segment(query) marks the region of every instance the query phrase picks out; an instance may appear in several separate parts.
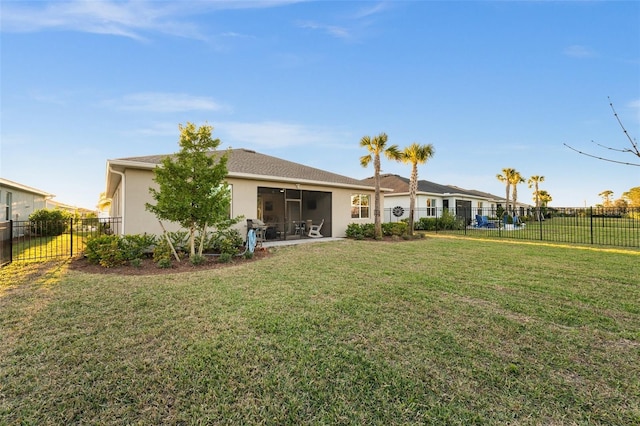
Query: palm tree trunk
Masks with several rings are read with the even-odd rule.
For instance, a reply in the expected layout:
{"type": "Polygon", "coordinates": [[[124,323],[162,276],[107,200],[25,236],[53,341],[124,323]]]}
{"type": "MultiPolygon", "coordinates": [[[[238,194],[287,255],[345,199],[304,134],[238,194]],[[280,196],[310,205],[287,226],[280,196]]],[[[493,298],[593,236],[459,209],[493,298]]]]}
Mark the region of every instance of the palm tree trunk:
{"type": "Polygon", "coordinates": [[[505,200],[506,204],[505,209],[503,215],[504,217],[504,215],[508,216],[509,214],[509,204],[510,198],[509,200],[510,190],[510,183],[511,182],[507,181],[506,186],[506,195],[505,200]]]}
{"type": "Polygon", "coordinates": [[[536,218],[539,223],[540,221],[540,203],[539,192],[538,181],[536,181],[535,184],[535,193],[536,213],[536,218]]]}
{"type": "Polygon", "coordinates": [[[380,209],[380,175],[381,165],[380,158],[377,153],[374,158],[375,189],[374,202],[374,221],[375,239],[382,239],[382,233],[380,209]]]}
{"type": "Polygon", "coordinates": [[[410,195],[409,218],[409,227],[408,229],[409,235],[414,235],[414,219],[415,205],[417,190],[417,180],[418,174],[417,167],[417,163],[413,163],[412,167],[412,171],[410,181],[410,195]]]}

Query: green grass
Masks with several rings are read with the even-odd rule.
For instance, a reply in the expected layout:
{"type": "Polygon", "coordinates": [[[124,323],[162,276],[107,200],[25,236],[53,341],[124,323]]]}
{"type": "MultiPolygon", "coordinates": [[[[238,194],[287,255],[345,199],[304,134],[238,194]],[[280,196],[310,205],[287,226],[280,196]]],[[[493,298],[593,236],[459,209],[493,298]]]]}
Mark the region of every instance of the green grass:
{"type": "Polygon", "coordinates": [[[223,269],[157,276],[90,275],[66,269],[65,263],[16,265],[0,270],[0,424],[384,424],[601,424],[634,425],[640,423],[640,252],[447,238],[428,238],[398,243],[355,241],[310,244],[280,249],[267,259],[223,269]]]}
{"type": "Polygon", "coordinates": [[[71,249],[73,245],[73,255],[81,252],[84,248],[87,239],[89,235],[87,232],[78,232],[74,231],[73,235],[66,233],[56,236],[24,236],[16,238],[13,247],[13,259],[18,262],[39,259],[43,259],[62,258],[71,256],[71,249]]]}
{"type": "Polygon", "coordinates": [[[592,245],[614,246],[640,248],[640,221],[635,219],[604,217],[555,217],[542,222],[527,221],[524,227],[513,230],[494,229],[490,228],[470,229],[459,231],[439,231],[459,234],[464,233],[472,237],[494,238],[498,237],[508,239],[531,240],[592,245]]]}

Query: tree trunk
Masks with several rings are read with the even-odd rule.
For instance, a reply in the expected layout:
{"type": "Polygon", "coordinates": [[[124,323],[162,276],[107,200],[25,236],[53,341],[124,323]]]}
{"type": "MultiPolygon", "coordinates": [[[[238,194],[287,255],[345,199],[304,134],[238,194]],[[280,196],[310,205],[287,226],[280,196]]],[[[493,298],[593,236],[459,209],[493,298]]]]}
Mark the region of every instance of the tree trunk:
{"type": "Polygon", "coordinates": [[[376,154],[374,158],[375,189],[374,202],[374,221],[375,239],[382,239],[382,234],[380,204],[380,172],[381,166],[379,154],[376,154]]]}
{"type": "Polygon", "coordinates": [[[410,195],[409,218],[409,230],[408,228],[409,235],[414,236],[414,219],[415,205],[417,190],[417,180],[418,174],[417,167],[417,163],[413,163],[411,176],[410,181],[410,195]]]}
{"type": "Polygon", "coordinates": [[[189,230],[190,234],[190,256],[193,258],[195,255],[195,225],[196,224],[192,223],[189,230]]]}
{"type": "Polygon", "coordinates": [[[200,229],[200,241],[198,249],[198,256],[202,256],[203,254],[204,247],[206,236],[206,226],[205,226],[200,229]]]}
{"type": "Polygon", "coordinates": [[[504,215],[509,215],[509,204],[510,198],[509,200],[510,190],[510,184],[507,180],[506,187],[506,195],[505,200],[506,204],[504,212],[504,215]]]}

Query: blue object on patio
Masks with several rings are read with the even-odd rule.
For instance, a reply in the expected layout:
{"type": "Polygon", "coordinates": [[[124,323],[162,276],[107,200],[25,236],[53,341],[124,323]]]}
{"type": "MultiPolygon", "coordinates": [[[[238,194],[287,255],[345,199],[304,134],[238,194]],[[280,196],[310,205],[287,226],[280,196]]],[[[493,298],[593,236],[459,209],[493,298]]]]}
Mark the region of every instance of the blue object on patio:
{"type": "Polygon", "coordinates": [[[476,215],[476,227],[481,228],[495,228],[497,227],[495,223],[491,221],[489,221],[487,216],[476,215]]]}

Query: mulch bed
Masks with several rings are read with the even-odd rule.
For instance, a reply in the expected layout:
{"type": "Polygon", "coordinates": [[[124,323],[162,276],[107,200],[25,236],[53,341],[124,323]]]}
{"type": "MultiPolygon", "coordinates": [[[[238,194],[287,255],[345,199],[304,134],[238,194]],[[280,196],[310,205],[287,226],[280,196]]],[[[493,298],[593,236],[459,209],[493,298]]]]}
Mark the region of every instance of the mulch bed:
{"type": "Polygon", "coordinates": [[[271,253],[266,249],[256,249],[252,258],[247,259],[243,256],[238,256],[234,257],[232,262],[228,263],[223,263],[219,262],[217,257],[209,256],[205,256],[205,262],[199,265],[192,265],[188,258],[184,259],[179,262],[173,259],[171,268],[161,268],[156,265],[150,257],[142,259],[140,266],[125,265],[117,267],[107,268],[91,263],[85,258],[75,258],[70,262],[69,269],[91,274],[143,275],[147,275],[170,274],[224,268],[240,264],[255,262],[268,257],[271,253]]]}

